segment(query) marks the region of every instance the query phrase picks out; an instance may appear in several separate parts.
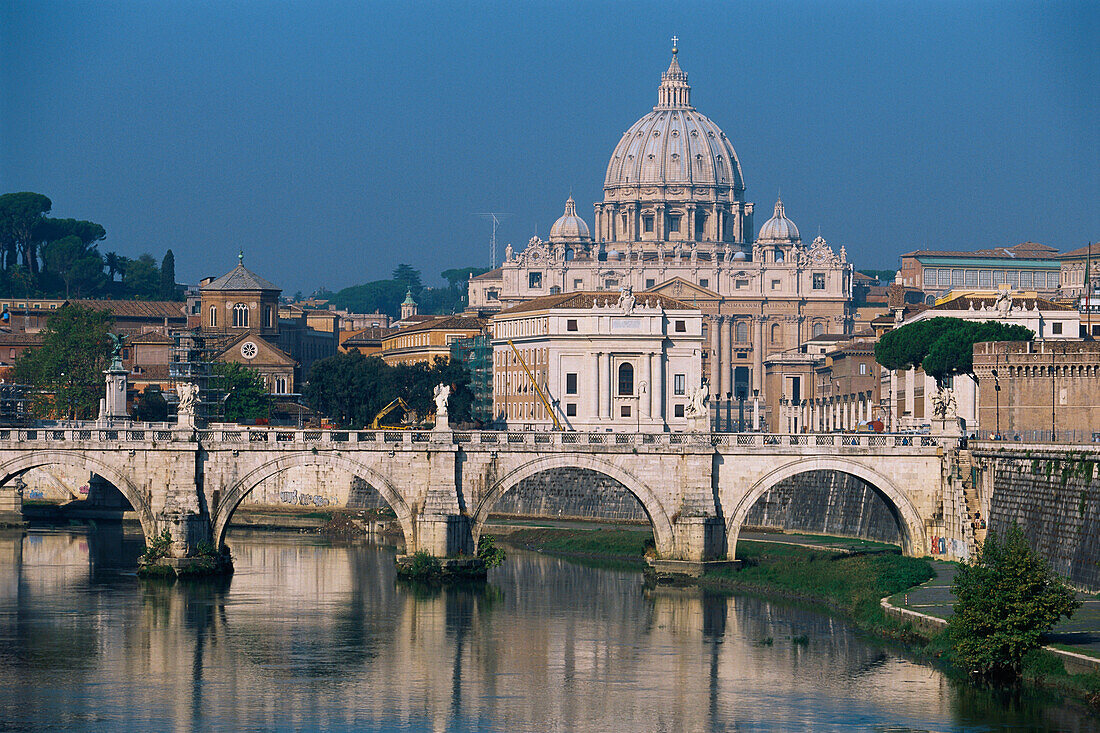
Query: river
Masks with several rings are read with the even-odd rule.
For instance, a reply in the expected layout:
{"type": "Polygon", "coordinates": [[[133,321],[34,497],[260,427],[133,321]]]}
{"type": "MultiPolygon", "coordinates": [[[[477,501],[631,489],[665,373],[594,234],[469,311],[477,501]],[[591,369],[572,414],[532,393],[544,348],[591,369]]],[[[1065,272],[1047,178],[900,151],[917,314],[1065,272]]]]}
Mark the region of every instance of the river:
{"type": "Polygon", "coordinates": [[[886,731],[1100,730],[1090,715],[1043,693],[1008,696],[972,689],[855,631],[841,620],[803,608],[749,597],[707,594],[691,588],[647,588],[640,573],[583,566],[534,553],[514,551],[483,585],[448,589],[411,587],[395,582],[392,549],[363,545],[332,545],[309,535],[231,531],[236,573],[228,581],[168,585],[138,581],[133,572],[143,542],[136,530],[103,524],[97,528],[38,529],[0,534],[0,730],[256,730],[537,731],[877,730],[886,731]]]}

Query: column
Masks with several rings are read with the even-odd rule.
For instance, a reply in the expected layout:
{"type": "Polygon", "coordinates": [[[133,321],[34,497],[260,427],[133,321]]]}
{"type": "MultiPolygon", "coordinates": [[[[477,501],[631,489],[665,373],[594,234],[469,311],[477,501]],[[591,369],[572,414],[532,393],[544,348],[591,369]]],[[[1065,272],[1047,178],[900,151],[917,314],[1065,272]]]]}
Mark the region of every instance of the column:
{"type": "Polygon", "coordinates": [[[762,364],[763,356],[763,333],[764,323],[762,317],[753,317],[753,326],[754,329],[752,389],[759,390],[762,400],[764,396],[763,379],[763,368],[762,364]]]}
{"type": "Polygon", "coordinates": [[[652,383],[651,368],[652,354],[643,354],[641,361],[641,379],[650,393],[643,395],[641,391],[641,385],[638,386],[639,403],[638,408],[643,418],[650,418],[651,414],[651,405],[652,383]]]}
{"type": "Polygon", "coordinates": [[[722,319],[722,327],[720,351],[721,355],[720,364],[720,392],[722,399],[726,399],[726,394],[731,391],[732,362],[731,358],[732,354],[732,318],[727,316],[722,319]]]}
{"type": "Polygon", "coordinates": [[[595,355],[595,364],[592,375],[592,389],[593,387],[591,413],[592,417],[597,419],[602,417],[602,383],[601,375],[603,367],[603,354],[598,352],[595,355]]]}
{"type": "Polygon", "coordinates": [[[604,407],[603,414],[605,418],[613,419],[614,396],[616,391],[617,386],[614,371],[614,361],[611,353],[608,353],[605,365],[605,371],[602,378],[606,380],[607,387],[604,391],[604,407]]]}
{"type": "Polygon", "coordinates": [[[651,389],[653,401],[652,418],[663,421],[665,414],[664,377],[665,360],[663,351],[655,353],[655,360],[652,371],[652,387],[651,389]]]}
{"type": "Polygon", "coordinates": [[[719,387],[719,375],[720,331],[720,316],[716,316],[711,317],[709,324],[709,337],[711,354],[709,362],[709,385],[713,396],[712,399],[717,399],[716,393],[719,387]]]}

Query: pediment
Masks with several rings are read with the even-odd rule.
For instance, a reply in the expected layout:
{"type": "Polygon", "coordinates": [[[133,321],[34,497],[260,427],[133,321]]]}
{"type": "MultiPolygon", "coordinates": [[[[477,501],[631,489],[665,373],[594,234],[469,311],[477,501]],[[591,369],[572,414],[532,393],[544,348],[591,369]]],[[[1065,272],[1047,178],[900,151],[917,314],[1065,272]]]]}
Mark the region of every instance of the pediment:
{"type": "Polygon", "coordinates": [[[719,294],[709,289],[678,276],[648,289],[644,292],[661,294],[679,300],[691,299],[718,300],[722,298],[719,294]]]}
{"type": "Polygon", "coordinates": [[[245,366],[256,368],[261,366],[288,365],[292,366],[297,362],[285,352],[254,334],[243,334],[232,342],[215,357],[215,361],[227,363],[239,363],[245,366]],[[246,357],[245,352],[252,349],[244,345],[251,342],[255,350],[255,356],[251,358],[246,357]]]}

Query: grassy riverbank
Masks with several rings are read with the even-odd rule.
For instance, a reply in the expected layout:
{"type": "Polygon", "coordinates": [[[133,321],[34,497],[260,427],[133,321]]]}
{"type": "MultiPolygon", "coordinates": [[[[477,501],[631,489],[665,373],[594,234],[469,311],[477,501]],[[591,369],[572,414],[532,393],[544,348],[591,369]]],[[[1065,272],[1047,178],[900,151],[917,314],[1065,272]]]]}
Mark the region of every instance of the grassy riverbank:
{"type": "MultiPolygon", "coordinates": [[[[953,660],[950,641],[944,631],[929,638],[916,632],[910,624],[885,615],[880,599],[908,590],[936,576],[928,560],[903,556],[896,552],[840,552],[777,542],[740,540],[736,551],[743,568],[712,571],[699,580],[699,585],[718,591],[740,592],[823,605],[869,633],[903,643],[914,652],[935,660],[954,676],[964,676],[953,660]]],[[[650,535],[635,529],[521,529],[499,537],[502,543],[576,560],[588,564],[643,568],[645,550],[652,545],[650,535]]],[[[1095,707],[1100,707],[1100,674],[1067,675],[1059,659],[1039,649],[1026,660],[1024,675],[1028,682],[1053,687],[1095,707]]]]}

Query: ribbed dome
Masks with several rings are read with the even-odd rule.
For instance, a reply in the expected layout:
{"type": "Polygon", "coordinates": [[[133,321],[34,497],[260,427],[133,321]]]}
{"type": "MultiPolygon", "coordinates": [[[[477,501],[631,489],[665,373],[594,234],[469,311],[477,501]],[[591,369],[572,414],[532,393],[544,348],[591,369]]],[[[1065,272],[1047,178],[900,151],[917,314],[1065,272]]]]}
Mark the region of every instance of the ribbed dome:
{"type": "Polygon", "coordinates": [[[785,216],[784,208],[780,198],[776,203],[773,217],[764,223],[760,230],[757,240],[758,243],[798,244],[801,242],[798,229],[794,223],[785,216]]]}
{"type": "Polygon", "coordinates": [[[563,216],[557,219],[550,229],[549,238],[551,242],[564,241],[591,240],[589,227],[583,219],[577,215],[574,200],[571,196],[567,200],[563,216]]]}
{"type": "Polygon", "coordinates": [[[612,153],[605,179],[605,188],[612,187],[646,185],[683,185],[729,187],[739,194],[745,190],[742,171],[732,144],[716,124],[691,106],[687,74],[681,70],[674,51],[674,56],[658,90],[658,105],[628,129],[612,153]]]}

